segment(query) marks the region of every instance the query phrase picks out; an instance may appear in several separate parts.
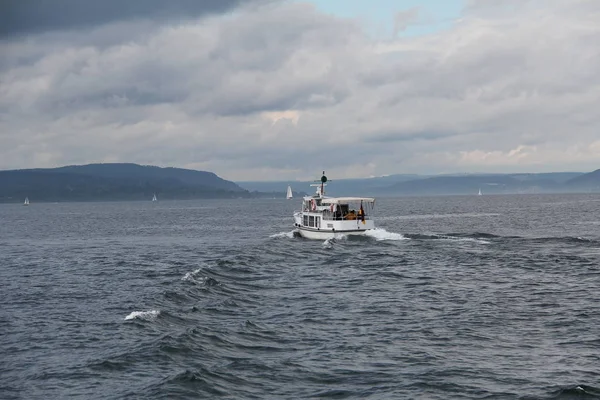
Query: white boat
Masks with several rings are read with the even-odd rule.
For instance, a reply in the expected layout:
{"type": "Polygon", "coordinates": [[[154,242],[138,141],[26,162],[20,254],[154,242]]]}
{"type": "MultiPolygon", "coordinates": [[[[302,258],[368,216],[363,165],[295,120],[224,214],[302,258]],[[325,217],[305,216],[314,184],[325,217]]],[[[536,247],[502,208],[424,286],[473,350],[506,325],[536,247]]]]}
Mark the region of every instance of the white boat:
{"type": "Polygon", "coordinates": [[[24,201],[24,204],[22,205],[27,206],[30,204],[28,197],[26,197],[24,201]]]}
{"type": "Polygon", "coordinates": [[[292,199],[293,195],[292,193],[292,189],[291,186],[288,185],[287,190],[286,198],[288,199],[292,199]]]}
{"type": "Polygon", "coordinates": [[[481,189],[479,189],[478,195],[481,196],[482,194],[481,189]]]}
{"type": "Polygon", "coordinates": [[[154,194],[152,200],[154,202],[158,201],[157,200],[156,194],[154,194]]]}
{"type": "Polygon", "coordinates": [[[376,228],[372,217],[375,199],[363,197],[333,197],[325,196],[324,188],[328,179],[323,173],[320,183],[311,185],[317,187],[316,195],[303,197],[302,210],[294,212],[294,224],[301,236],[310,239],[327,239],[334,238],[339,235],[363,235],[368,231],[376,228]]]}

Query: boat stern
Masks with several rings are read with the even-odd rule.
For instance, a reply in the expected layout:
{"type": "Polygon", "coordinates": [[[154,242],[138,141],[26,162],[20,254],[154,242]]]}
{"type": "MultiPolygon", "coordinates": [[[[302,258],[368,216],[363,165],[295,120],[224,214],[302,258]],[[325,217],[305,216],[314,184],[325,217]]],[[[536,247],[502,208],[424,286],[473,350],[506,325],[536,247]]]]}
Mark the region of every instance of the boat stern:
{"type": "Polygon", "coordinates": [[[296,226],[300,226],[302,221],[302,213],[299,211],[295,211],[293,215],[294,217],[294,221],[296,226]]]}

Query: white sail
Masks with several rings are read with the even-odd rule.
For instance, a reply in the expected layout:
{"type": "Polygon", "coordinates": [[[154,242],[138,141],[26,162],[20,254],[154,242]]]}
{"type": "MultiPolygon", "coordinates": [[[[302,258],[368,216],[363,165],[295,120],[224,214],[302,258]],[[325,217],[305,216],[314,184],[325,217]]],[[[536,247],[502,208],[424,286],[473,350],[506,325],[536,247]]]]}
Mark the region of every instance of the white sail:
{"type": "Polygon", "coordinates": [[[155,195],[154,193],[152,200],[153,202],[157,201],[156,193],[155,195]]]}
{"type": "Polygon", "coordinates": [[[29,205],[29,201],[28,197],[26,197],[24,203],[24,205],[29,205]]]}
{"type": "Polygon", "coordinates": [[[481,196],[482,194],[481,189],[479,189],[478,195],[481,196]]]}
{"type": "Polygon", "coordinates": [[[286,198],[289,199],[290,199],[294,196],[292,194],[292,190],[291,186],[288,185],[286,198]]]}

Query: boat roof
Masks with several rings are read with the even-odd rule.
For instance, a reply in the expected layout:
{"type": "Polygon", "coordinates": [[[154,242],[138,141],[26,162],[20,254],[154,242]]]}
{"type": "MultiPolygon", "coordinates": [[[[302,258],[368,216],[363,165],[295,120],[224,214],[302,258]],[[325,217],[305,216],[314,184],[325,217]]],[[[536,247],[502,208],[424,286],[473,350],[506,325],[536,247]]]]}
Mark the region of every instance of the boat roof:
{"type": "Polygon", "coordinates": [[[345,204],[345,203],[362,201],[365,202],[372,203],[376,202],[374,198],[360,197],[332,197],[328,198],[323,198],[322,201],[323,204],[345,204]]]}

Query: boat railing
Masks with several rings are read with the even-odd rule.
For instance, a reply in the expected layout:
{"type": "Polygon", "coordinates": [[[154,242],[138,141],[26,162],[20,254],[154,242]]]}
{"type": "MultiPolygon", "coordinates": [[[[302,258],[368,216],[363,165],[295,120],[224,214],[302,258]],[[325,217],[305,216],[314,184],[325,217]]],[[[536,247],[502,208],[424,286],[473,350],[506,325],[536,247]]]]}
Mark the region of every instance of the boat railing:
{"type": "MultiPolygon", "coordinates": [[[[322,219],[325,221],[344,221],[362,219],[357,213],[348,213],[344,214],[332,212],[326,212],[321,213],[322,219]]],[[[365,214],[364,217],[365,220],[370,220],[373,218],[370,216],[365,214]]]]}

